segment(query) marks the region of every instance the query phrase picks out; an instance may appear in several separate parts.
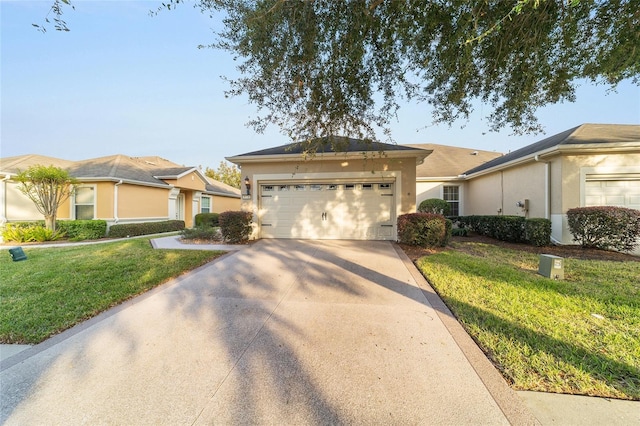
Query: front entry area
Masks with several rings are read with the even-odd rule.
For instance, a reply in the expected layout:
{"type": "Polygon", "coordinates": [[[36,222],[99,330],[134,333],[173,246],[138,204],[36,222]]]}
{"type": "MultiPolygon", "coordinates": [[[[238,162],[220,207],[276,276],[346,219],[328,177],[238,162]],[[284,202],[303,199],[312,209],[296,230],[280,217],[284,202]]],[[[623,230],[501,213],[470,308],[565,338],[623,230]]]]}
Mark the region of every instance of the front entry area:
{"type": "Polygon", "coordinates": [[[261,183],[259,187],[259,202],[260,238],[331,239],[380,240],[395,240],[395,184],[390,182],[359,182],[307,182],[261,183]]]}

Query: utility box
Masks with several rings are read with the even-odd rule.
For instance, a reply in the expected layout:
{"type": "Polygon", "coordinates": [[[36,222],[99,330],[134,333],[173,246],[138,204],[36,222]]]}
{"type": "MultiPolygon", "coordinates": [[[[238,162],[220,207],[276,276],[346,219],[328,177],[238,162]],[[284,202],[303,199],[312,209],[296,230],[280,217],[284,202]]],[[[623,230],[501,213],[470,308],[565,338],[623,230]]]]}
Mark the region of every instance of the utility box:
{"type": "Polygon", "coordinates": [[[26,255],[21,247],[18,247],[14,248],[8,249],[13,261],[20,261],[25,260],[27,259],[26,255]]]}
{"type": "Polygon", "coordinates": [[[539,258],[539,274],[548,278],[552,278],[558,280],[564,279],[564,258],[553,255],[545,254],[541,254],[539,258]]]}

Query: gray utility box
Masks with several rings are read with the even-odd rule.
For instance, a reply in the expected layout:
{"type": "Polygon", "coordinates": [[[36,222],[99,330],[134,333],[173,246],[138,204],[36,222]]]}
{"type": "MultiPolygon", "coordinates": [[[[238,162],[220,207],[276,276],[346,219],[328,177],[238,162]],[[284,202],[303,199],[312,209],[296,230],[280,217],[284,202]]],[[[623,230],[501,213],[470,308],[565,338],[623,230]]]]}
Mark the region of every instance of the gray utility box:
{"type": "Polygon", "coordinates": [[[555,279],[559,280],[564,279],[564,258],[556,256],[547,254],[541,254],[539,258],[539,269],[538,273],[546,277],[555,279]]]}

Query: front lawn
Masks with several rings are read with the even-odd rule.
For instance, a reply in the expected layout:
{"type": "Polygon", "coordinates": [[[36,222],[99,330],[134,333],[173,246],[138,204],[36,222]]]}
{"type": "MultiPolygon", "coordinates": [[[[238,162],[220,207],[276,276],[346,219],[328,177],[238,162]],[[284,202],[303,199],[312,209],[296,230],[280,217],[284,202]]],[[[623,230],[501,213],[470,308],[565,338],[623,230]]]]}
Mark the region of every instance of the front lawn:
{"type": "Polygon", "coordinates": [[[34,248],[23,247],[28,259],[24,261],[13,262],[6,249],[0,260],[0,343],[18,343],[35,344],[105,310],[146,291],[170,279],[219,257],[223,252],[192,250],[156,250],[151,247],[148,237],[111,243],[70,247],[34,248]]]}
{"type": "Polygon", "coordinates": [[[454,242],[449,249],[420,258],[416,263],[427,279],[467,330],[516,390],[530,390],[640,400],[640,262],[623,262],[596,260],[565,259],[565,280],[557,281],[537,275],[539,258],[537,254],[476,242],[454,242]]]}

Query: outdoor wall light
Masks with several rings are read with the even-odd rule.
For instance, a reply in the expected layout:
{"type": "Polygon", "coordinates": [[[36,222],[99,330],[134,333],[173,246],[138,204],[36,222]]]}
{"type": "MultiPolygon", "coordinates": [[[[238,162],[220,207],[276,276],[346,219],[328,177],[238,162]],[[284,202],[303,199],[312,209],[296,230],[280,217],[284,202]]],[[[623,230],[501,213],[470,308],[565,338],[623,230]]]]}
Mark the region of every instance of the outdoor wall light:
{"type": "Polygon", "coordinates": [[[246,189],[246,195],[251,195],[250,191],[251,187],[251,184],[249,178],[247,177],[249,176],[245,177],[244,182],[246,189]]]}

